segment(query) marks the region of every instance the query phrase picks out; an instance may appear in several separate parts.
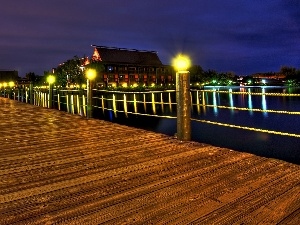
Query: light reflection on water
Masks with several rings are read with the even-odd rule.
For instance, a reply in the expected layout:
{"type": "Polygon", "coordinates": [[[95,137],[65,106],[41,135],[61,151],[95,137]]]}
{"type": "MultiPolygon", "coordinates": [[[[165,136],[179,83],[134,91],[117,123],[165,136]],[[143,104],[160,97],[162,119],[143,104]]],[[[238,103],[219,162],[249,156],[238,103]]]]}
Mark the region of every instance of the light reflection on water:
{"type": "MultiPolygon", "coordinates": [[[[265,90],[266,89],[262,88],[262,94],[263,92],[262,99],[262,110],[267,110],[267,106],[266,97],[264,94],[265,94],[265,90]]],[[[263,112],[263,115],[266,116],[267,116],[267,112],[263,112]]]]}
{"type": "Polygon", "coordinates": [[[215,92],[213,92],[213,98],[214,112],[215,116],[219,115],[218,114],[218,108],[217,105],[218,107],[217,100],[217,96],[216,98],[217,93],[215,92]]]}
{"type": "MultiPolygon", "coordinates": [[[[248,108],[251,109],[253,109],[252,98],[251,91],[249,88],[248,93],[249,91],[248,98],[248,108]]],[[[253,115],[253,111],[251,110],[249,112],[250,115],[253,115]]]]}
{"type": "MultiPolygon", "coordinates": [[[[215,108],[207,108],[206,113],[200,113],[197,118],[206,120],[243,126],[290,133],[300,134],[300,119],[299,115],[293,115],[262,111],[265,110],[291,111],[300,112],[300,97],[280,96],[274,96],[264,95],[267,93],[299,93],[300,89],[274,88],[262,87],[264,88],[239,88],[231,89],[221,88],[215,90],[228,90],[228,93],[218,93],[220,94],[205,92],[206,105],[213,104],[215,108]],[[219,108],[216,113],[216,106],[221,106],[236,107],[261,110],[259,112],[250,110],[246,111],[219,108]],[[238,91],[246,93],[244,94],[231,94],[238,91]],[[262,93],[262,95],[254,95],[254,93],[262,93]]],[[[264,156],[282,159],[300,164],[300,139],[295,137],[290,137],[265,133],[245,130],[198,123],[193,123],[192,130],[192,138],[197,141],[230,148],[237,150],[249,152],[264,156]]]]}
{"type": "MultiPolygon", "coordinates": [[[[210,92],[200,92],[192,96],[194,105],[193,108],[192,118],[236,125],[297,134],[300,134],[300,119],[299,115],[293,115],[261,111],[241,110],[230,108],[231,107],[265,110],[292,111],[300,112],[300,97],[282,96],[270,96],[264,94],[271,93],[300,93],[300,89],[257,87],[229,88],[213,88],[217,90],[230,90],[226,93],[210,92]],[[244,94],[233,94],[238,91],[246,93],[244,94]],[[255,95],[255,93],[263,93],[263,95],[255,95]],[[217,106],[224,106],[229,108],[220,108],[217,106]],[[211,107],[205,107],[205,105],[211,105],[211,107]]],[[[272,134],[214,125],[192,121],[192,140],[213,145],[231,148],[235,150],[248,152],[263,156],[278,158],[295,163],[300,164],[300,139],[295,137],[291,137],[272,134]]],[[[176,119],[139,116],[129,114],[128,118],[124,117],[124,113],[119,113],[117,118],[110,116],[109,120],[143,128],[170,135],[176,134],[176,119]]],[[[145,113],[162,113],[175,116],[176,110],[172,104],[171,97],[174,93],[167,93],[165,100],[160,93],[156,102],[159,102],[156,107],[153,106],[153,94],[150,98],[150,103],[145,103],[141,103],[145,113]],[[166,105],[162,104],[163,100],[166,105]],[[160,107],[164,107],[160,111],[160,107]]],[[[145,102],[145,94],[142,99],[145,102]]]]}

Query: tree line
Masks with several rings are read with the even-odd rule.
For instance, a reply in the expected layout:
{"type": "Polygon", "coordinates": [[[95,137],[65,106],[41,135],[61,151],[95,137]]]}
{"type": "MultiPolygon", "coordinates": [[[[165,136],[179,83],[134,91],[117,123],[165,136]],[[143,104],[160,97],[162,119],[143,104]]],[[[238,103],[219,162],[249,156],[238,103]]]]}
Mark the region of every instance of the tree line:
{"type": "MultiPolygon", "coordinates": [[[[82,84],[86,83],[86,80],[83,68],[84,63],[85,63],[86,57],[82,57],[74,56],[74,57],[61,64],[57,67],[51,72],[44,72],[44,76],[38,76],[31,72],[27,73],[26,76],[27,79],[34,82],[39,85],[46,82],[46,77],[53,72],[56,78],[56,84],[64,87],[70,84],[82,84]]],[[[252,80],[254,75],[246,76],[238,76],[233,72],[218,72],[214,70],[205,70],[199,65],[194,65],[189,69],[190,73],[190,80],[192,84],[199,83],[199,85],[221,85],[225,86],[230,85],[234,85],[239,80],[245,82],[252,80]]],[[[286,66],[282,66],[278,72],[271,72],[263,73],[261,74],[277,76],[275,75],[284,75],[287,83],[291,85],[300,85],[300,70],[293,67],[286,66]]],[[[91,59],[89,64],[85,65],[84,68],[87,69],[92,68],[96,70],[98,74],[103,73],[105,69],[104,65],[100,61],[95,61],[91,59]]],[[[174,69],[173,71],[174,75],[175,73],[174,69]]]]}

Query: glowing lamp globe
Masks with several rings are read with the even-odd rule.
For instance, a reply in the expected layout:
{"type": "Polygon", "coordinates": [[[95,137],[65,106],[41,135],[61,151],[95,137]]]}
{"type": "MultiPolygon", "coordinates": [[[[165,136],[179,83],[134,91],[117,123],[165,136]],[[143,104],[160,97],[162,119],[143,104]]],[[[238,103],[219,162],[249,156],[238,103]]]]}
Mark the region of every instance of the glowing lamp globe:
{"type": "Polygon", "coordinates": [[[174,68],[178,71],[186,71],[191,65],[191,61],[189,57],[185,55],[179,54],[181,55],[179,55],[175,58],[173,59],[172,64],[174,68]]]}
{"type": "Polygon", "coordinates": [[[14,82],[10,81],[12,82],[9,82],[9,86],[12,87],[16,86],[15,85],[14,82]]]}
{"type": "Polygon", "coordinates": [[[55,76],[51,75],[50,74],[47,78],[47,82],[50,84],[53,84],[55,81],[55,76]]]}
{"type": "Polygon", "coordinates": [[[96,70],[92,69],[88,69],[86,72],[86,78],[90,80],[91,80],[95,79],[96,75],[96,70]]]}

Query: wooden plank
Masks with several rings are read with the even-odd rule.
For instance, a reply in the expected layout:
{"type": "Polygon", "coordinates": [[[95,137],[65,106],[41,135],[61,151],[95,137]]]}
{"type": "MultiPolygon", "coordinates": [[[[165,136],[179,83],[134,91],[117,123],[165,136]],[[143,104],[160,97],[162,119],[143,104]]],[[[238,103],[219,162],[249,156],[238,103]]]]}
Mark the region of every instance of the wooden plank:
{"type": "Polygon", "coordinates": [[[299,188],[300,180],[300,166],[279,160],[265,158],[246,153],[195,142],[182,142],[165,135],[94,119],[89,119],[59,111],[35,106],[0,97],[0,224],[45,224],[49,223],[76,224],[195,224],[298,224],[300,212],[299,188]]]}

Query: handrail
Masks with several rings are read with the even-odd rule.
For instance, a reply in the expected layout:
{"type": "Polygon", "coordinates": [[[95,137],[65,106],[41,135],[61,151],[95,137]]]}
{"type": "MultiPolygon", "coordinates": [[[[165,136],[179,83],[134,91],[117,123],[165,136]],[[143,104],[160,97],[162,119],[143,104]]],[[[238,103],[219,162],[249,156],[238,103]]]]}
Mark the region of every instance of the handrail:
{"type": "Polygon", "coordinates": [[[191,120],[199,122],[211,124],[216,125],[229,127],[233,128],[237,128],[241,129],[254,131],[261,132],[265,133],[274,134],[285,136],[288,136],[300,138],[300,134],[295,134],[286,132],[274,131],[269,130],[265,129],[256,128],[244,126],[235,125],[231,124],[217,122],[206,120],[202,120],[191,118],[191,120]]]}
{"type": "MultiPolygon", "coordinates": [[[[164,118],[176,119],[176,117],[171,115],[157,115],[156,106],[162,107],[162,109],[167,105],[171,107],[177,104],[173,102],[170,96],[171,93],[175,93],[175,90],[161,91],[126,92],[122,91],[100,90],[93,89],[96,95],[102,94],[102,97],[96,96],[93,97],[94,102],[100,102],[93,105],[94,108],[98,108],[103,110],[103,112],[108,111],[112,111],[115,113],[123,113],[127,116],[128,114],[164,118]],[[143,105],[146,109],[146,105],[152,105],[152,113],[145,113],[138,112],[138,105],[143,105]],[[134,100],[130,100],[127,95],[143,95],[143,100],[135,98],[134,100]],[[162,93],[167,93],[169,98],[167,102],[163,100],[162,93]],[[127,110],[131,104],[134,105],[134,111],[127,110]],[[160,101],[157,101],[157,96],[154,95],[161,93],[161,97],[160,101]],[[105,97],[104,94],[112,94],[114,97],[105,97]],[[110,101],[112,108],[108,108],[107,105],[110,101]],[[146,95],[150,95],[147,100],[146,95]],[[119,100],[116,96],[120,96],[119,100]]],[[[207,90],[191,90],[191,99],[194,100],[195,98],[192,98],[193,94],[197,94],[196,97],[196,103],[192,102],[192,106],[201,107],[210,107],[224,109],[246,111],[253,112],[272,113],[292,115],[300,115],[300,112],[294,111],[263,109],[240,107],[216,105],[212,104],[203,104],[199,102],[199,93],[213,93],[211,92],[219,93],[249,95],[272,96],[287,96],[300,97],[300,94],[272,93],[237,92],[233,91],[207,90]]],[[[66,106],[66,110],[74,114],[86,115],[86,99],[85,90],[55,90],[53,101],[57,106],[60,111],[62,106],[66,106]],[[64,93],[72,93],[70,95],[64,93]],[[82,92],[82,96],[78,94],[82,92]]],[[[263,129],[236,125],[192,118],[192,121],[215,125],[248,130],[273,134],[300,138],[300,134],[294,134],[286,132],[274,131],[263,129]]],[[[4,90],[4,93],[0,88],[0,96],[6,97],[8,96],[15,100],[24,101],[28,104],[30,96],[27,89],[4,90]]],[[[34,104],[45,107],[49,107],[49,99],[47,90],[36,89],[34,93],[34,104]]]]}
{"type": "MultiPolygon", "coordinates": [[[[300,112],[294,111],[287,111],[273,110],[261,109],[249,108],[233,107],[224,106],[214,105],[199,104],[199,106],[206,107],[211,107],[216,108],[214,107],[225,109],[235,110],[248,111],[258,112],[269,113],[288,114],[295,115],[300,115],[300,112]]],[[[196,105],[198,104],[194,104],[192,105],[196,105]]]]}
{"type": "Polygon", "coordinates": [[[263,93],[247,92],[240,92],[228,91],[212,90],[199,90],[202,92],[213,92],[218,93],[235,94],[252,95],[258,95],[275,96],[293,96],[300,97],[300,94],[294,94],[278,93],[263,93]]]}

